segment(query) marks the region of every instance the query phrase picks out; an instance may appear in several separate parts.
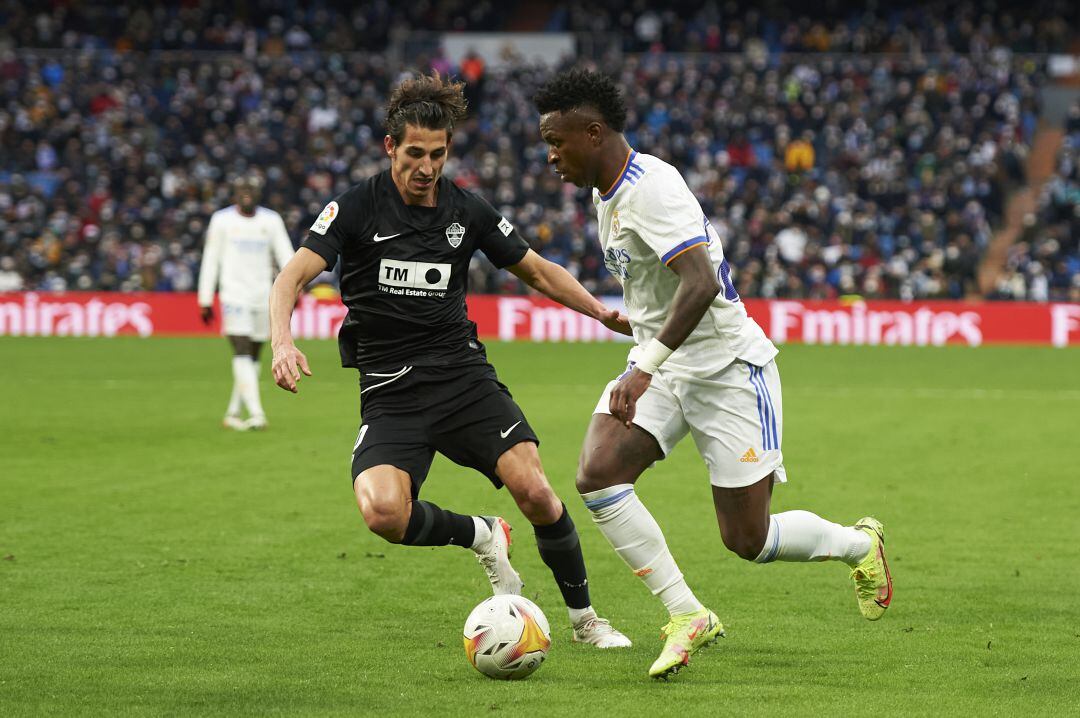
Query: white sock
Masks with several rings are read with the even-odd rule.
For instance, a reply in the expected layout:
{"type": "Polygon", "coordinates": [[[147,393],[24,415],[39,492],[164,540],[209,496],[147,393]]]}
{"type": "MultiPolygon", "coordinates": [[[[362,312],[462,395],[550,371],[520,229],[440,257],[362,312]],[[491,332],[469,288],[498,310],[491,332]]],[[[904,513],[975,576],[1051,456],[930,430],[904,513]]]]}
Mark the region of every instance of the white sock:
{"type": "Polygon", "coordinates": [[[235,360],[233,366],[233,371],[234,381],[229,402],[227,409],[226,416],[239,416],[241,405],[241,397],[239,389],[240,380],[237,374],[235,360]]]}
{"type": "Polygon", "coordinates": [[[838,560],[853,567],[866,556],[871,546],[870,538],[865,532],[828,521],[810,512],[795,510],[772,515],[765,546],[754,562],[765,563],[776,560],[795,562],[838,560]]]}
{"type": "Polygon", "coordinates": [[[241,355],[233,357],[233,369],[242,402],[246,405],[248,411],[251,416],[263,416],[264,414],[259,395],[258,378],[252,357],[245,355],[241,355]]]}
{"type": "Polygon", "coordinates": [[[485,543],[491,539],[492,531],[487,521],[478,516],[473,516],[474,526],[475,530],[473,544],[469,547],[475,550],[478,545],[485,543]]]}
{"type": "Polygon", "coordinates": [[[571,624],[576,627],[588,621],[598,616],[591,605],[582,609],[578,609],[567,607],[571,624]]]}
{"type": "Polygon", "coordinates": [[[593,520],[617,553],[631,569],[664,604],[671,615],[695,612],[704,608],[687,585],[667,546],[660,528],[652,516],[637,496],[632,484],[622,484],[581,495],[592,516],[593,520]]]}
{"type": "Polygon", "coordinates": [[[258,407],[258,411],[259,415],[264,415],[263,409],[261,403],[261,394],[259,390],[259,378],[261,374],[261,362],[252,357],[251,366],[252,364],[252,373],[254,381],[255,393],[255,401],[258,407]]]}

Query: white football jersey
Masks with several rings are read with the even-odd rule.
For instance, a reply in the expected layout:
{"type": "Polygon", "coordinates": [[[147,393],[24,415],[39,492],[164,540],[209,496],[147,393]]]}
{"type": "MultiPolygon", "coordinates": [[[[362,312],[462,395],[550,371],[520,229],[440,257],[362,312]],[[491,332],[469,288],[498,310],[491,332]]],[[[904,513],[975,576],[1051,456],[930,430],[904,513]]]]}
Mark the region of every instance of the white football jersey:
{"type": "Polygon", "coordinates": [[[235,205],[214,212],[208,225],[198,284],[198,301],[201,306],[210,306],[220,282],[220,297],[222,304],[267,308],[274,276],[274,264],[280,269],[293,257],[294,251],[283,220],[277,212],[263,207],[257,207],[253,216],[244,216],[235,205]]]}
{"type": "Polygon", "coordinates": [[[708,249],[722,289],[696,328],[666,362],[691,371],[719,369],[739,358],[757,366],[765,366],[778,352],[759,327],[748,315],[730,279],[730,272],[718,235],[705,216],[699,203],[675,168],[656,157],[631,151],[622,172],[612,188],[603,194],[594,189],[593,199],[598,213],[599,231],[606,267],[622,284],[627,314],[633,330],[636,346],[630,353],[630,360],[636,360],[639,349],[655,337],[669,315],[680,277],[667,265],[686,250],[702,245],[708,249]]]}

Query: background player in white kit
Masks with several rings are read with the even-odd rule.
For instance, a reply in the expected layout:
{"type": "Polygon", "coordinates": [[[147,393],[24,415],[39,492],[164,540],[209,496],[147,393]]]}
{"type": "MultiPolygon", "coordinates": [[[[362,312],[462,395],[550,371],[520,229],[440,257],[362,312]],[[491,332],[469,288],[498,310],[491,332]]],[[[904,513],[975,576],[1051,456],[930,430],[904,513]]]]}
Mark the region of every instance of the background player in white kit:
{"type": "Polygon", "coordinates": [[[595,522],[616,551],[667,607],[672,620],[662,629],[666,642],[649,675],[665,678],[687,664],[692,653],[724,633],[716,616],[699,602],[685,582],[656,522],[634,492],[635,480],[689,432],[708,468],[717,518],[725,547],[752,562],[840,560],[851,567],[861,613],[871,621],[881,617],[891,600],[892,584],[883,553],[884,533],[881,523],[868,516],[852,527],[838,525],[803,510],[769,514],[773,483],[787,481],[781,452],[782,422],[780,381],[774,358],[778,352],[745,310],[731,282],[719,239],[677,169],[655,157],[633,151],[622,134],[627,109],[616,85],[606,76],[574,69],[553,78],[535,95],[542,137],[549,147],[548,159],[563,180],[593,190],[606,266],[622,286],[635,341],[626,371],[608,385],[595,410],[582,451],[577,484],[595,522]]]}
{"type": "Polygon", "coordinates": [[[234,383],[223,425],[238,430],[266,428],[267,422],[260,398],[258,383],[258,360],[262,344],[269,339],[269,298],[274,276],[273,267],[283,268],[294,253],[284,222],[277,212],[258,205],[260,182],[255,176],[243,176],[233,182],[235,205],[214,212],[209,223],[199,276],[198,297],[202,320],[208,324],[213,320],[213,300],[215,291],[219,290],[224,332],[233,350],[232,364],[234,383]],[[242,406],[248,414],[246,421],[241,415],[242,406]]]}

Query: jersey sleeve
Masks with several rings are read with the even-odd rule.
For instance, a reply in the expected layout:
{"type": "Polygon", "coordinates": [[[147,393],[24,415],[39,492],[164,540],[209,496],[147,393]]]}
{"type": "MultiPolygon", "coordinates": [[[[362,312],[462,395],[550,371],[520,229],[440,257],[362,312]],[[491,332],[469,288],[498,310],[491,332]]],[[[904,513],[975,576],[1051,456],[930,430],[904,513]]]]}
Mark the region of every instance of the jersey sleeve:
{"type": "Polygon", "coordinates": [[[211,218],[208,224],[200,267],[197,294],[200,307],[208,307],[213,304],[213,300],[217,287],[223,250],[221,232],[221,219],[219,214],[215,213],[211,218]]]}
{"type": "Polygon", "coordinates": [[[481,231],[476,245],[498,269],[519,263],[529,250],[529,245],[510,222],[493,208],[488,202],[479,196],[475,196],[475,215],[481,231]]]}
{"type": "Polygon", "coordinates": [[[358,231],[359,221],[364,210],[363,201],[367,195],[363,184],[352,187],[326,205],[310,228],[307,236],[302,246],[320,255],[325,261],[328,268],[333,268],[348,239],[358,231]]]}
{"type": "Polygon", "coordinates": [[[666,265],[684,252],[696,246],[708,244],[703,212],[699,203],[682,178],[676,171],[662,176],[647,176],[645,182],[639,182],[633,215],[639,236],[666,265]]]}

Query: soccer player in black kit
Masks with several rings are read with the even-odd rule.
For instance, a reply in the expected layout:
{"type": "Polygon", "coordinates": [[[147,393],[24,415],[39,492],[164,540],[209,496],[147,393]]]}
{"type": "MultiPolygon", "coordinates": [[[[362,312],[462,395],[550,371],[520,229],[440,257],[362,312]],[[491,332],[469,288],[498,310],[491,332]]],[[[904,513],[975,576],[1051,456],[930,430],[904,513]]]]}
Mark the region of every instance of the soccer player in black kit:
{"type": "Polygon", "coordinates": [[[630,641],[592,610],[586,571],[575,525],[544,474],[537,448],[538,438],[505,386],[500,383],[466,311],[467,274],[471,257],[478,248],[498,267],[504,267],[547,296],[622,333],[630,333],[626,317],[605,307],[563,269],[534,253],[509,222],[482,198],[441,177],[455,125],[466,113],[462,86],[435,75],[407,79],[394,90],[387,106],[385,147],[392,168],[357,184],[328,204],[314,223],[302,247],[276,278],[270,302],[274,379],[280,387],[296,393],[301,371],[311,376],[306,358],[294,344],[289,323],[299,290],[341,257],[341,296],[349,311],[338,337],[343,365],[359,369],[362,422],[353,450],[351,472],[356,499],[368,529],[390,542],[418,546],[457,545],[473,549],[488,574],[494,593],[521,593],[522,581],[509,562],[510,527],[502,518],[461,515],[417,498],[436,451],[485,475],[497,488],[505,485],[534,529],[540,556],[551,570],[569,611],[575,640],[605,648],[630,646],[630,641]]]}

